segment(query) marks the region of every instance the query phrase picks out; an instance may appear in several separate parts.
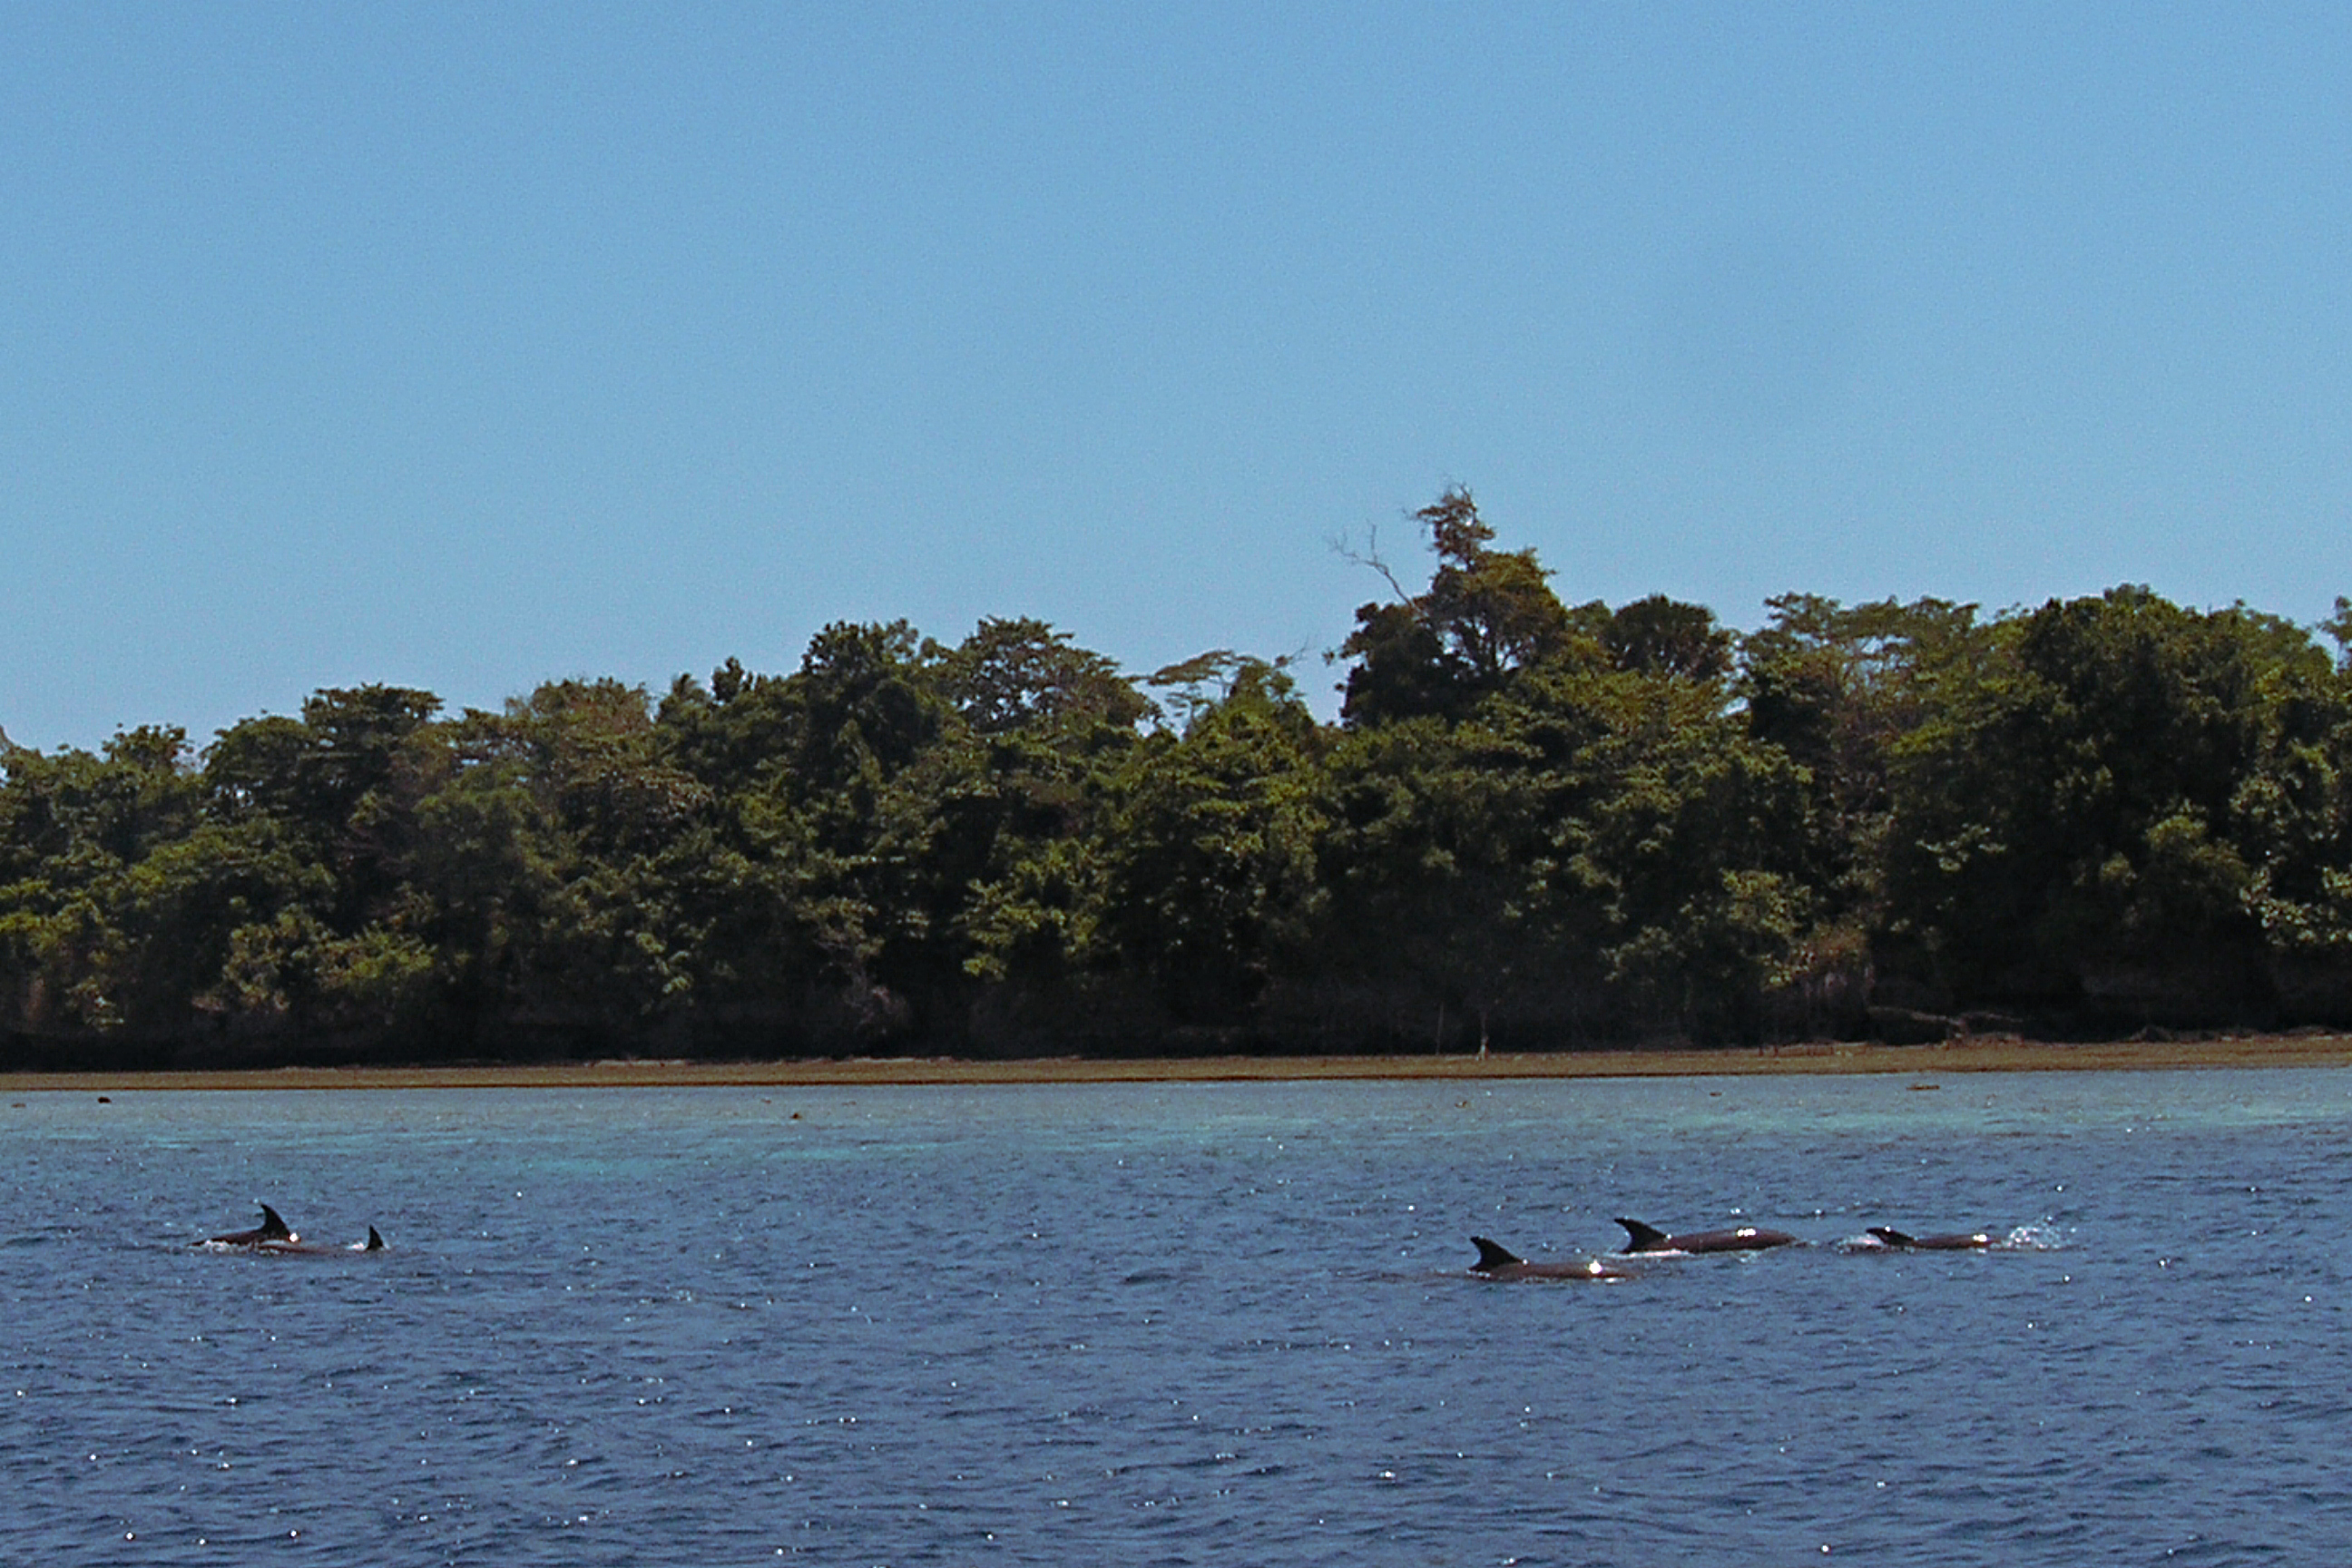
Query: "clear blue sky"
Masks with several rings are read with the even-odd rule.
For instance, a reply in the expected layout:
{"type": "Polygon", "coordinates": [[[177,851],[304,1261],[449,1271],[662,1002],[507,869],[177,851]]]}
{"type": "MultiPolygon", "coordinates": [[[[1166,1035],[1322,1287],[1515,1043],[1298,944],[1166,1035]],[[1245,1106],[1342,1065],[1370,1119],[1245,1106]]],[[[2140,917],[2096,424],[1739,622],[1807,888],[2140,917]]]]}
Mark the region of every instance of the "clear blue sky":
{"type": "Polygon", "coordinates": [[[2139,581],[2189,605],[2250,604],[2312,622],[2352,580],[2352,6],[1067,5],[29,5],[0,7],[0,723],[19,743],[97,745],[120,724],[180,722],[194,739],[330,685],[394,681],[488,707],[552,677],[790,668],[824,622],[902,617],[950,642],[986,615],[1037,615],[1137,671],[1218,646],[1272,655],[1334,647],[1379,584],[1328,547],[1368,530],[1418,575],[1406,512],[1462,481],[1510,546],[1535,545],[1569,600],[1669,592],[1752,626],[1773,593],[1954,597],[1999,607],[2139,581]]]}

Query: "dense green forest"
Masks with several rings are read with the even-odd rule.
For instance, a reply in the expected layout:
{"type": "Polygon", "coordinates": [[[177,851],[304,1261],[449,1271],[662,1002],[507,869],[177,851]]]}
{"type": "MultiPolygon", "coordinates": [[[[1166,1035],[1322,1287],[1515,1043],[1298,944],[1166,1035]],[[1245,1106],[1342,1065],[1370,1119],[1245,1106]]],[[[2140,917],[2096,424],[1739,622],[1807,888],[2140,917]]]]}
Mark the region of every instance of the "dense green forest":
{"type": "Polygon", "coordinates": [[[173,727],[121,731],[100,752],[0,750],[0,1065],[16,1068],[567,1057],[1538,1049],[1670,1039],[1717,1042],[2352,1023],[2352,611],[2313,632],[2252,609],[2187,610],[2138,587],[1992,616],[1941,600],[1855,605],[1790,594],[1745,637],[1688,603],[1564,604],[1532,551],[1503,551],[1464,490],[1416,513],[1435,564],[1423,586],[1365,557],[1391,589],[1328,658],[1346,696],[1336,724],[1309,712],[1290,664],[1219,650],[1136,680],[1043,622],[990,619],[952,647],[900,624],[829,626],[787,675],[725,667],[655,695],[614,680],[554,681],[493,711],[446,714],[432,693],[383,685],[318,691],[299,714],[242,721],[197,751],[173,727]]]}

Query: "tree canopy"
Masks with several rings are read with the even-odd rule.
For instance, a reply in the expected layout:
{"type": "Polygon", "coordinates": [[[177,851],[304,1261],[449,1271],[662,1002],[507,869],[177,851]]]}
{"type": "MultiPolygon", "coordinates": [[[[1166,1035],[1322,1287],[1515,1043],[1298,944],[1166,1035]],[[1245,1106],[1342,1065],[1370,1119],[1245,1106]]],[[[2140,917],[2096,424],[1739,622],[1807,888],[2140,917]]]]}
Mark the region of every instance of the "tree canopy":
{"type": "Polygon", "coordinates": [[[446,712],[434,693],[381,684],[317,691],[296,715],[244,719],[198,748],[167,724],[126,729],[95,752],[0,746],[0,1064],[53,1066],[516,1058],[656,1050],[667,1055],[1551,1048],[1668,1037],[1711,1043],[2011,1027],[2061,1033],[2352,1021],[2352,612],[2309,629],[2243,606],[2192,610],[2137,586],[1989,616],[1938,599],[1854,605],[1790,593],[1746,636],[1671,597],[1568,604],[1532,550],[1504,550],[1467,489],[1452,489],[1413,516],[1431,563],[1421,584],[1371,555],[1392,595],[1361,606],[1340,648],[1341,717],[1319,722],[1297,691],[1293,662],[1219,648],[1138,677],[1042,620],[991,617],[950,645],[900,623],[830,625],[781,673],[728,662],[658,694],[610,679],[550,681],[491,711],[446,712]]]}

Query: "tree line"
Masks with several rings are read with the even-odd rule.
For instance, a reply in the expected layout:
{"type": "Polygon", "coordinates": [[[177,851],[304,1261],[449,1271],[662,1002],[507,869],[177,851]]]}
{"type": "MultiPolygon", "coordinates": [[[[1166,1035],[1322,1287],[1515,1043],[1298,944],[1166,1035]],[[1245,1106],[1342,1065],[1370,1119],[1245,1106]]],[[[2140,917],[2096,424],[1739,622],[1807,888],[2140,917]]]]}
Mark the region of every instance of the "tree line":
{"type": "Polygon", "coordinates": [[[1336,723],[1311,714],[1290,662],[1219,650],[1136,679],[1042,621],[991,618],[951,647],[901,624],[827,626],[788,674],[726,666],[655,695],[614,679],[552,681],[494,711],[447,712],[431,692],[383,685],[317,691],[295,716],[246,719],[196,752],[176,727],[128,729],[95,752],[0,747],[0,1067],[69,1067],[574,1057],[1552,1049],[1671,1039],[1700,1043],[2352,1023],[2352,608],[2314,630],[2244,607],[2190,610],[2137,586],[1994,615],[1937,599],[1853,605],[1789,594],[1746,636],[1671,598],[1567,605],[1531,550],[1504,551],[1464,489],[1416,513],[1434,563],[1422,584],[1366,556],[1391,586],[1331,656],[1346,696],[1336,723]]]}

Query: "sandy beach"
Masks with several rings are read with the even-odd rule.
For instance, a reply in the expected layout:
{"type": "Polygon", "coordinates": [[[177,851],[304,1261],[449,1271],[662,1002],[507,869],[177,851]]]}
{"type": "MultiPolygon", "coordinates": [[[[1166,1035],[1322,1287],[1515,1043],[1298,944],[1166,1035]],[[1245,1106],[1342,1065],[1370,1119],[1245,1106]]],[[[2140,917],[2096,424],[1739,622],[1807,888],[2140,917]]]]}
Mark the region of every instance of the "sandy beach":
{"type": "Polygon", "coordinates": [[[634,1059],[536,1065],[463,1064],[131,1073],[24,1073],[0,1079],[8,1091],[236,1090],[929,1085],[1368,1079],[1471,1081],[1496,1079],[1773,1074],[1901,1074],[1928,1084],[1944,1076],[1985,1072],[2352,1066],[2352,1034],[2299,1034],[2192,1040],[2056,1043],[1980,1037],[1921,1047],[1853,1044],[1449,1056],[1240,1057],[1116,1059],[1062,1058],[992,1061],[912,1058],[715,1062],[634,1059]]]}

